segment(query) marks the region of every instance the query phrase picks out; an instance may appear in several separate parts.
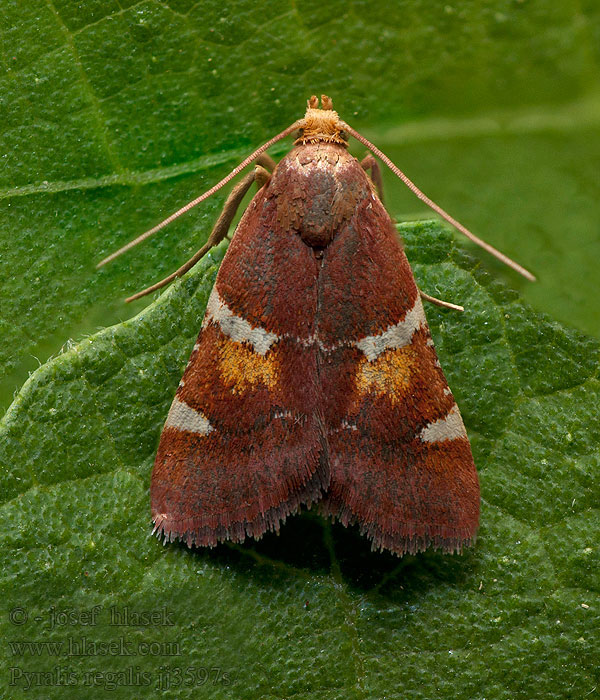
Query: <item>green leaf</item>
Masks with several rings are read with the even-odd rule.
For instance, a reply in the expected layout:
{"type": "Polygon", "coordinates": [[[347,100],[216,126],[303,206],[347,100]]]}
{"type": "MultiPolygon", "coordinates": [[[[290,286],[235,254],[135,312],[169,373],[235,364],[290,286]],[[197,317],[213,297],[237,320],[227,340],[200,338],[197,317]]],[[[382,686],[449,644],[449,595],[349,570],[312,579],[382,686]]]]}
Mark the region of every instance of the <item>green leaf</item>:
{"type": "MultiPolygon", "coordinates": [[[[251,150],[301,116],[309,94],[330,93],[341,116],[383,148],[434,200],[483,237],[537,273],[539,284],[524,284],[486,258],[481,260],[541,309],[600,338],[596,262],[599,258],[597,175],[600,154],[599,5],[591,1],[497,0],[434,3],[421,0],[397,3],[357,0],[259,2],[203,0],[3,0],[0,10],[0,280],[0,406],[5,409],[29,373],[68,342],[122,320],[143,308],[123,305],[122,298],[176,269],[205,241],[220,204],[218,197],[112,266],[96,272],[94,263],[215,183],[251,150]]],[[[395,180],[386,179],[386,196],[391,210],[409,221],[431,213],[395,180]]]]}
{"type": "Polygon", "coordinates": [[[268,534],[261,541],[194,551],[177,544],[165,546],[150,536],[148,482],[160,430],[197,333],[222,250],[216,251],[138,316],[88,338],[42,366],[29,379],[0,425],[1,504],[1,567],[3,688],[12,699],[102,697],[115,683],[111,698],[144,698],[171,684],[165,698],[302,698],[309,700],[364,698],[540,699],[592,697],[599,680],[597,658],[600,625],[599,478],[600,391],[597,342],[537,314],[455,245],[449,233],[433,222],[400,226],[420,288],[436,296],[466,305],[464,315],[428,306],[427,312],[439,356],[467,424],[482,485],[481,528],[476,546],[459,557],[432,552],[401,558],[373,552],[356,530],[325,522],[310,511],[288,519],[279,536],[268,534]],[[158,618],[130,626],[111,626],[111,607],[121,616],[155,612],[158,618]],[[19,642],[56,642],[53,656],[48,647],[24,648],[19,642]]]}

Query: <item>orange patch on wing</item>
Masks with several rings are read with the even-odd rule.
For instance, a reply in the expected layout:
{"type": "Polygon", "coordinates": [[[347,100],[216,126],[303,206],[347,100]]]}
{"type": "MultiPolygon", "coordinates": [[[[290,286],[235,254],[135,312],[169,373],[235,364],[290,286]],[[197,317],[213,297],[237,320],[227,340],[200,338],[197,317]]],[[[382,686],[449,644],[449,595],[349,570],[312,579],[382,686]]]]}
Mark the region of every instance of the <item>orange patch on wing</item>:
{"type": "Polygon", "coordinates": [[[274,353],[269,353],[265,356],[258,354],[250,347],[244,343],[239,343],[225,338],[221,341],[218,351],[219,372],[224,383],[229,386],[233,393],[245,393],[260,383],[271,390],[276,386],[279,375],[279,367],[274,353]]]}
{"type": "Polygon", "coordinates": [[[393,404],[401,402],[406,392],[410,387],[412,378],[418,358],[417,353],[411,344],[400,348],[387,350],[373,361],[363,358],[359,363],[355,377],[356,387],[361,397],[369,393],[379,396],[387,396],[393,404]]]}

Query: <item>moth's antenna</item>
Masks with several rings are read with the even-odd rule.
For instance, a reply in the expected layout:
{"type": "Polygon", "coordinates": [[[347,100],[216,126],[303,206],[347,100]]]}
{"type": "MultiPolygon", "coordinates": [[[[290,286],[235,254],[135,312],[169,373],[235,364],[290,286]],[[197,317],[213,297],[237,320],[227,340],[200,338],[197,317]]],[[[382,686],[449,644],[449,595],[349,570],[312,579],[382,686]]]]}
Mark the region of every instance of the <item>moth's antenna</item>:
{"type": "Polygon", "coordinates": [[[428,206],[436,212],[458,230],[471,240],[502,262],[526,278],[532,281],[536,280],[535,276],[526,269],[505,255],[489,244],[477,237],[459,222],[447,213],[420,190],[386,155],[364,137],[344,122],[340,120],[340,127],[366,146],[385,163],[396,176],[400,178],[413,193],[428,206]]]}
{"type": "Polygon", "coordinates": [[[246,167],[259,156],[274,144],[299,128],[304,120],[299,120],[269,140],[261,146],[252,154],[245,159],[237,166],[223,179],[204,193],[190,202],[155,226],[131,241],[99,262],[95,267],[99,268],[132,248],[163,228],[176,219],[197,205],[211,196],[235,177],[246,167]]]}

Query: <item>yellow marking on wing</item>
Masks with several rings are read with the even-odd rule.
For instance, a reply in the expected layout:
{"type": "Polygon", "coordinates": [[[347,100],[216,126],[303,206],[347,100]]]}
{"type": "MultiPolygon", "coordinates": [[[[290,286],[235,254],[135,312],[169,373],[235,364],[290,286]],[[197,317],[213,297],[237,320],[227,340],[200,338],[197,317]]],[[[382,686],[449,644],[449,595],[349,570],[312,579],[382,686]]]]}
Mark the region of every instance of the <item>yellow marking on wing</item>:
{"type": "Polygon", "coordinates": [[[279,373],[278,363],[272,352],[264,356],[257,353],[250,347],[243,343],[239,343],[229,340],[223,340],[219,349],[219,367],[224,383],[230,387],[233,393],[244,393],[251,389],[258,384],[262,384],[271,389],[275,387],[279,373]]]}
{"type": "Polygon", "coordinates": [[[361,396],[370,393],[379,396],[386,396],[394,403],[399,403],[410,386],[416,363],[418,359],[415,349],[411,345],[400,348],[387,350],[375,360],[370,362],[365,358],[360,361],[355,378],[357,390],[361,396]]]}

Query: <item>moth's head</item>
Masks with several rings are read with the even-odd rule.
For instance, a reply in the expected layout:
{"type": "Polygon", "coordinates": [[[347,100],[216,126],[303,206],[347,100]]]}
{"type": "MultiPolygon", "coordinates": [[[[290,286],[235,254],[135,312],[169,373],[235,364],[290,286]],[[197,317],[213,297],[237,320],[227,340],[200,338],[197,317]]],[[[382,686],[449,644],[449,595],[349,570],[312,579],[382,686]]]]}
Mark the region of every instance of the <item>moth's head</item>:
{"type": "Polygon", "coordinates": [[[294,144],[331,143],[347,146],[348,142],[348,136],[343,130],[337,113],[332,107],[332,99],[325,95],[321,95],[321,108],[319,108],[319,99],[313,95],[307,102],[307,108],[305,116],[301,123],[298,137],[294,144]]]}

